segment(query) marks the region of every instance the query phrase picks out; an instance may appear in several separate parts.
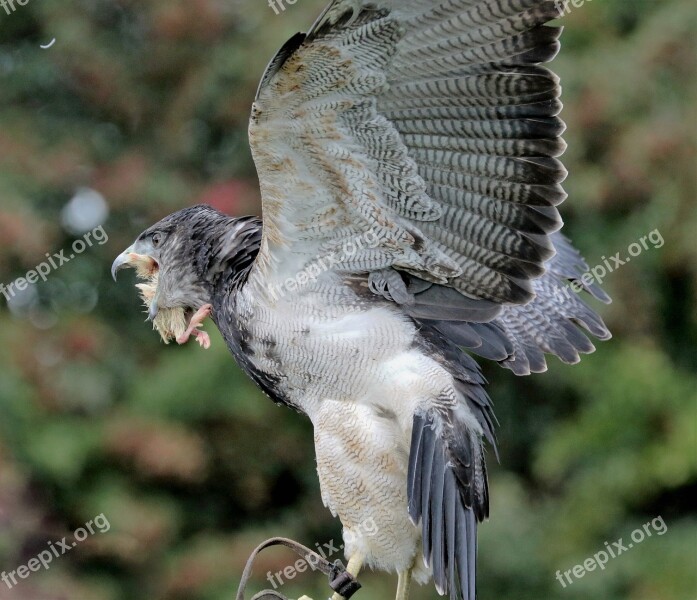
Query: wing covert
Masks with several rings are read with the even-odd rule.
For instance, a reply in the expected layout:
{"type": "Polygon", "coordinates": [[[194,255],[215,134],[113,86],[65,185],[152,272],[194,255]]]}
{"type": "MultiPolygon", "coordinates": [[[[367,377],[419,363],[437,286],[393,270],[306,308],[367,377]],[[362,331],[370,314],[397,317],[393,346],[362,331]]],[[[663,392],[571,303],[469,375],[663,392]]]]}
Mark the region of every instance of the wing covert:
{"type": "Polygon", "coordinates": [[[542,274],[555,249],[548,236],[562,225],[556,206],[566,197],[560,185],[567,173],[557,158],[563,151],[559,79],[541,64],[557,54],[560,29],[543,25],[559,14],[553,1],[525,0],[374,1],[335,0],[304,38],[296,36],[272,63],[261,84],[250,124],[250,138],[262,188],[265,230],[261,261],[266,279],[284,279],[302,269],[310,261],[370,232],[378,242],[334,266],[337,271],[368,273],[394,269],[424,281],[450,287],[471,298],[503,304],[523,304],[534,298],[533,280],[542,274]]]}
{"type": "MultiPolygon", "coordinates": [[[[522,374],[545,369],[544,351],[571,363],[594,348],[575,324],[604,339],[609,333],[598,316],[573,295],[560,303],[557,297],[566,280],[579,280],[586,265],[558,231],[563,226],[557,207],[567,197],[561,185],[567,173],[559,159],[564,151],[559,79],[543,65],[558,53],[561,29],[545,25],[560,15],[560,4],[554,0],[333,0],[306,36],[296,35],[275,57],[261,83],[250,121],[250,140],[262,191],[265,230],[256,266],[259,280],[273,288],[331,254],[331,270],[366,285],[366,294],[393,302],[417,324],[422,339],[453,375],[458,396],[448,411],[434,410],[415,414],[408,477],[409,515],[422,526],[424,555],[440,592],[450,591],[451,598],[475,599],[476,526],[488,513],[488,493],[482,436],[495,448],[495,421],[481,375],[465,348],[522,374]],[[371,244],[356,244],[370,234],[371,244]],[[339,252],[350,243],[355,252],[339,252]]],[[[586,290],[605,300],[599,287],[586,290]]]]}

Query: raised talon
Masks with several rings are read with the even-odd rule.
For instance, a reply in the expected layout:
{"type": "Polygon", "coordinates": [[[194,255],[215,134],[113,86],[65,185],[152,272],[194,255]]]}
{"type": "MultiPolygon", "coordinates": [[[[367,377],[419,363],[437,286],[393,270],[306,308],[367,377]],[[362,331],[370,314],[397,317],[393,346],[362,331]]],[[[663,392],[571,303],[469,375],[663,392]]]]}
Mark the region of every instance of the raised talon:
{"type": "Polygon", "coordinates": [[[198,329],[211,314],[213,308],[211,304],[206,304],[201,307],[192,317],[186,331],[176,339],[177,343],[181,345],[187,343],[190,337],[194,335],[202,348],[206,349],[210,348],[211,342],[208,334],[198,329]]]}

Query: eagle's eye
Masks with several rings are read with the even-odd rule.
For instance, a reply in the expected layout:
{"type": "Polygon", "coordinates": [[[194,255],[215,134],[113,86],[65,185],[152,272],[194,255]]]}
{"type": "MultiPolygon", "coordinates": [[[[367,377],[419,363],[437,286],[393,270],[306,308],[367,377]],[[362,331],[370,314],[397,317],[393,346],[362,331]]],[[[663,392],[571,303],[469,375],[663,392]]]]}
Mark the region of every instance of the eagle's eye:
{"type": "Polygon", "coordinates": [[[152,243],[155,248],[159,247],[163,239],[163,235],[159,232],[157,232],[152,235],[152,243]]]}

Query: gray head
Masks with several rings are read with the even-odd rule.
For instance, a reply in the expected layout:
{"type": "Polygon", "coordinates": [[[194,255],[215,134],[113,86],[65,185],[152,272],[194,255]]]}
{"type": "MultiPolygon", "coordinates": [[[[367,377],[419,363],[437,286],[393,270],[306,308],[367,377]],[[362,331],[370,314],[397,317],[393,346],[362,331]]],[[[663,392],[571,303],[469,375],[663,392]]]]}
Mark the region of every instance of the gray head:
{"type": "Polygon", "coordinates": [[[136,268],[138,276],[145,281],[137,286],[148,309],[148,317],[166,342],[180,337],[188,327],[193,315],[205,305],[213,304],[216,297],[223,293],[226,282],[249,269],[258,250],[261,233],[261,222],[255,217],[232,218],[206,205],[198,205],[171,214],[141,233],[133,244],[116,258],[112,266],[112,275],[116,278],[117,271],[126,267],[136,268]]]}

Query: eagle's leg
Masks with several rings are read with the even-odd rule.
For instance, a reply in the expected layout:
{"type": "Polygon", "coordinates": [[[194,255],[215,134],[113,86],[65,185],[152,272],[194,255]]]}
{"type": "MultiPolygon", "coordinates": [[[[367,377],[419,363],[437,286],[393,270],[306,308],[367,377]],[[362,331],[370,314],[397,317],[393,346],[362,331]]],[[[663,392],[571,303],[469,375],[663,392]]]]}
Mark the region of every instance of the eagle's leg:
{"type": "Polygon", "coordinates": [[[398,573],[398,585],[397,589],[396,600],[408,600],[411,584],[412,574],[412,570],[410,569],[406,571],[402,571],[398,573]]]}
{"type": "Polygon", "coordinates": [[[201,307],[192,317],[186,331],[176,339],[178,344],[185,344],[189,339],[193,335],[204,349],[209,349],[211,344],[209,335],[205,332],[198,329],[211,314],[213,306],[209,304],[206,304],[201,307]]]}
{"type": "Polygon", "coordinates": [[[413,566],[408,569],[404,571],[400,571],[398,574],[398,585],[397,589],[396,600],[408,600],[411,586],[412,578],[413,566]]]}
{"type": "MultiPolygon", "coordinates": [[[[353,577],[357,579],[364,562],[364,557],[358,553],[355,553],[349,560],[348,567],[347,565],[346,571],[352,575],[353,577]]],[[[343,596],[335,592],[331,600],[344,600],[343,596]]]]}

